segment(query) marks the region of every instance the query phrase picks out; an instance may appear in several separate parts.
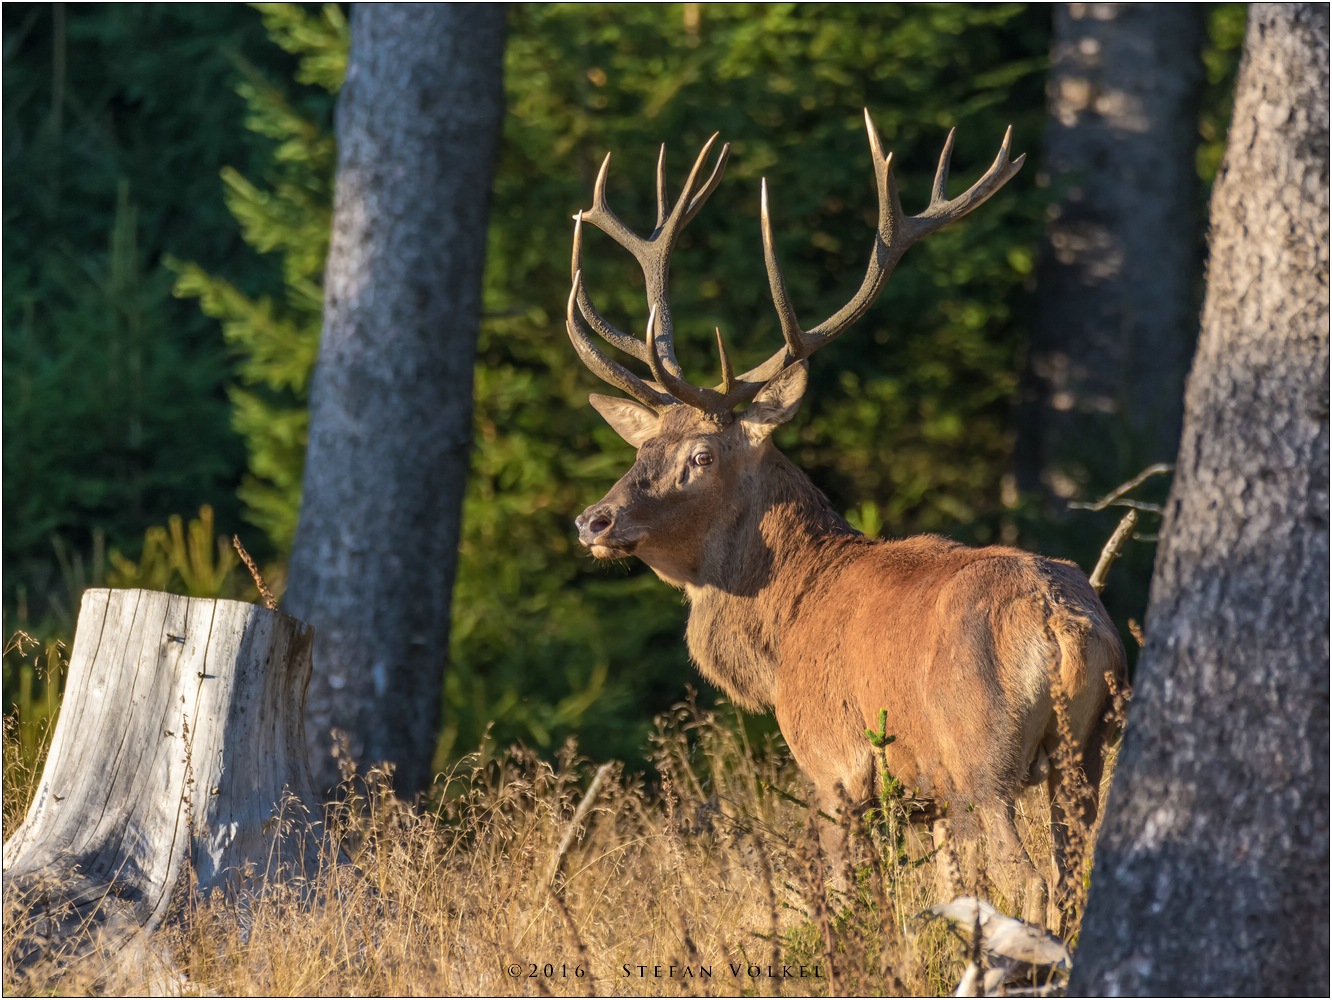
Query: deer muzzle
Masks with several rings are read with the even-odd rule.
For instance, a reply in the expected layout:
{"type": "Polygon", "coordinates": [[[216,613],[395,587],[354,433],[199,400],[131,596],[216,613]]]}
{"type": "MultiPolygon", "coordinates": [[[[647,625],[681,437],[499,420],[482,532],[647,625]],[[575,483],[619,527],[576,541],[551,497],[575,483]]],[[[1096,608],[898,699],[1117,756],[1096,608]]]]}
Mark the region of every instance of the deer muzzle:
{"type": "Polygon", "coordinates": [[[600,503],[587,509],[575,519],[581,544],[592,551],[597,558],[615,558],[629,555],[635,543],[645,534],[644,530],[635,526],[625,525],[614,507],[604,503],[600,503]]]}

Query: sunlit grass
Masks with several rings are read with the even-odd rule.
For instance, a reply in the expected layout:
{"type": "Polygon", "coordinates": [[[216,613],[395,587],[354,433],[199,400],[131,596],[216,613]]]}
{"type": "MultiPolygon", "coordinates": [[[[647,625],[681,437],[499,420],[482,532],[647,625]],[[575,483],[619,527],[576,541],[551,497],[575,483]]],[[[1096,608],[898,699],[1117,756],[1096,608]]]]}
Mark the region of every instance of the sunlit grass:
{"type": "MultiPolygon", "coordinates": [[[[959,937],[914,916],[940,898],[929,840],[912,826],[898,842],[881,819],[848,823],[857,840],[851,889],[828,889],[817,834],[822,818],[805,806],[807,786],[779,741],[753,748],[733,719],[685,705],[659,719],[651,750],[657,773],[650,780],[611,763],[565,850],[560,851],[597,767],[568,746],[553,764],[520,747],[493,759],[469,758],[439,778],[430,797],[414,807],[394,798],[382,774],[349,775],[349,794],[326,818],[330,847],[313,886],[277,885],[255,900],[226,900],[220,895],[180,908],[157,938],[157,945],[106,978],[105,966],[90,960],[37,962],[18,972],[13,935],[5,939],[5,991],[22,994],[106,991],[240,995],[776,995],[942,995],[955,988],[966,955],[959,937]]],[[[4,808],[7,824],[25,808],[32,781],[10,781],[7,769],[4,808]]],[[[1044,805],[1027,798],[1033,829],[1029,845],[1039,865],[1047,864],[1049,847],[1037,831],[1044,805]]],[[[15,726],[6,728],[5,759],[17,758],[15,726]]],[[[978,889],[1003,906],[1003,888],[982,882],[978,889]]],[[[1068,914],[1065,928],[1077,928],[1078,912],[1068,914]]]]}
{"type": "Polygon", "coordinates": [[[34,790],[54,727],[67,660],[65,642],[55,639],[41,640],[20,629],[10,636],[3,648],[4,677],[7,699],[13,706],[3,719],[3,826],[6,839],[20,821],[34,790]]]}

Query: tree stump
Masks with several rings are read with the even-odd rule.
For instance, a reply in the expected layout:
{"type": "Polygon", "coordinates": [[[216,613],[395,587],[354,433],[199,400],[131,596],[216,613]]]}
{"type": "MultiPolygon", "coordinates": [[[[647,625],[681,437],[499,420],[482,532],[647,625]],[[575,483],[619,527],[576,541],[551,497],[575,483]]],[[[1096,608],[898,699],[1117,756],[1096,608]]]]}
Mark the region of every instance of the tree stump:
{"type": "Polygon", "coordinates": [[[279,612],[242,602],[188,598],[150,591],[91,589],[83,597],[62,705],[40,782],[25,820],[4,844],[4,897],[7,931],[24,935],[11,970],[45,960],[62,962],[95,949],[112,955],[131,938],[157,929],[182,891],[223,889],[236,898],[255,890],[268,878],[314,875],[321,843],[309,810],[318,806],[310,781],[303,728],[304,695],[311,671],[312,627],[279,612]]]}

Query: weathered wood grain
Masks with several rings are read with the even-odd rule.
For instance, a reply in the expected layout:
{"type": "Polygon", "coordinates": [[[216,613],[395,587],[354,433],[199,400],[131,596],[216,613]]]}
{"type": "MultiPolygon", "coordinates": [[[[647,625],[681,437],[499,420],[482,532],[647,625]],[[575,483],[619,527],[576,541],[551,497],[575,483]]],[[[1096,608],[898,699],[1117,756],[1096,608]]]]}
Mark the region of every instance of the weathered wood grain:
{"type": "Polygon", "coordinates": [[[4,892],[6,913],[19,915],[20,963],[115,947],[160,925],[177,893],[193,888],[244,896],[272,876],[304,877],[319,860],[318,814],[306,757],[302,717],[314,630],[281,612],[233,601],[197,599],[141,590],[88,590],[83,597],[60,716],[36,794],[24,821],[4,843],[4,892]]]}

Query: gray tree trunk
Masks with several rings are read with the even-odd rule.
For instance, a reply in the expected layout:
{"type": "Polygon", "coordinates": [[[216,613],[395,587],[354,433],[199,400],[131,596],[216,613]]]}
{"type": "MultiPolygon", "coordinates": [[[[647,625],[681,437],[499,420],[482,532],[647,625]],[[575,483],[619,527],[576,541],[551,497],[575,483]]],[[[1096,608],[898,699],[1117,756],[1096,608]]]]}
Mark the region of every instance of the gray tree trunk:
{"type": "Polygon", "coordinates": [[[1211,251],[1200,341],[1187,389],[1184,432],[1154,575],[1137,689],[1101,835],[1070,995],[1327,995],[1329,952],[1329,676],[1328,381],[1329,153],[1328,8],[1325,4],[1253,5],[1226,154],[1211,204],[1211,251]]]}
{"type": "Polygon", "coordinates": [[[1066,500],[1101,495],[1153,462],[1169,461],[1178,449],[1184,382],[1196,332],[1202,257],[1196,165],[1204,8],[1197,4],[1063,3],[1054,5],[1054,34],[1048,90],[1049,119],[1043,172],[1056,193],[1040,262],[1030,352],[1025,372],[1015,460],[1019,489],[1045,497],[1053,514],[1061,514],[1066,500]]]}
{"type": "Polygon", "coordinates": [[[315,626],[314,675],[308,697],[307,730],[316,785],[328,789],[339,779],[328,734],[334,727],[347,733],[353,755],[364,763],[393,762],[398,790],[409,794],[428,784],[439,719],[462,505],[471,439],[472,387],[491,182],[503,108],[502,72],[505,8],[490,4],[388,4],[355,6],[347,77],[339,98],[336,123],[339,151],[332,240],[327,267],[324,330],[311,390],[311,421],[302,502],[284,606],[315,626]]]}
{"type": "Polygon", "coordinates": [[[24,821],[4,843],[4,899],[9,933],[19,937],[6,948],[20,968],[41,961],[59,965],[97,950],[113,960],[130,940],[158,927],[189,871],[201,891],[225,885],[230,895],[258,888],[271,875],[314,874],[322,845],[307,820],[321,818],[306,763],[302,710],[303,695],[310,673],[311,629],[287,615],[241,602],[192,599],[147,590],[87,590],[83,597],[61,710],[36,794],[24,821]]]}

